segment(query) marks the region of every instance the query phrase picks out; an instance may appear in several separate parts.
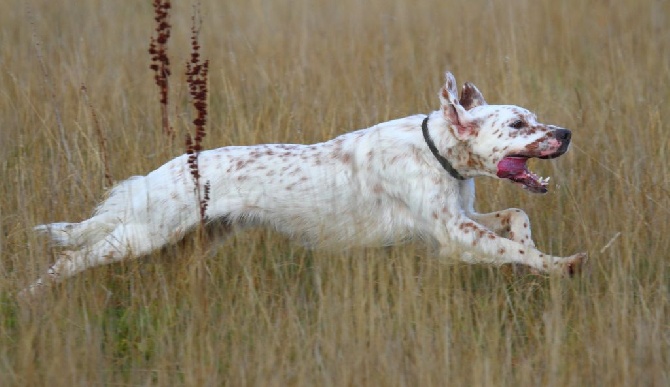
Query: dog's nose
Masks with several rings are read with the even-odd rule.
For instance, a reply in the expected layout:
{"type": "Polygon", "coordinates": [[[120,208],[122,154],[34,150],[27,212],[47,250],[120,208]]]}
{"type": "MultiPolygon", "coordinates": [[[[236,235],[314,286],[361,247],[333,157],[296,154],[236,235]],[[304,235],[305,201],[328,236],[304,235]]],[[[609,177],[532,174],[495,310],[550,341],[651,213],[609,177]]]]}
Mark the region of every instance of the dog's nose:
{"type": "Polygon", "coordinates": [[[571,137],[571,131],[566,129],[558,129],[557,131],[556,129],[555,135],[556,139],[563,141],[570,141],[571,137]]]}

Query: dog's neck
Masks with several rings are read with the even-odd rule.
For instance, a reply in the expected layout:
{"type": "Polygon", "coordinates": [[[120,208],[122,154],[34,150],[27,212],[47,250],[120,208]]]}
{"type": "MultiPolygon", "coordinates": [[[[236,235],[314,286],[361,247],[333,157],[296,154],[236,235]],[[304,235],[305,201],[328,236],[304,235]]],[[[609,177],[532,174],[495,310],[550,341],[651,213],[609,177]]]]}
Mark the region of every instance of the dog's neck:
{"type": "Polygon", "coordinates": [[[436,146],[429,133],[428,128],[429,115],[427,115],[422,123],[422,131],[424,139],[428,147],[433,155],[438,161],[443,168],[454,178],[458,180],[466,180],[453,166],[445,157],[440,154],[436,146]]]}

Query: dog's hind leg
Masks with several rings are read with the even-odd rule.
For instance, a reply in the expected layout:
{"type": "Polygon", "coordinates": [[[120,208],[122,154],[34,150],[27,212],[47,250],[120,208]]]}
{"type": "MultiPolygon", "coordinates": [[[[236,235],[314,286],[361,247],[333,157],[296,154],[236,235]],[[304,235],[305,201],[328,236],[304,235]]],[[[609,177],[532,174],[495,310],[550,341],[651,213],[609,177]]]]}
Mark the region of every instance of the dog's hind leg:
{"type": "Polygon", "coordinates": [[[142,256],[171,242],[168,237],[155,232],[150,232],[146,226],[142,225],[127,224],[119,225],[110,233],[106,237],[90,246],[86,246],[76,250],[67,250],[60,253],[55,263],[48,269],[47,273],[21,292],[21,296],[29,296],[38,293],[48,285],[59,282],[87,269],[98,266],[120,261],[126,258],[142,256]]]}

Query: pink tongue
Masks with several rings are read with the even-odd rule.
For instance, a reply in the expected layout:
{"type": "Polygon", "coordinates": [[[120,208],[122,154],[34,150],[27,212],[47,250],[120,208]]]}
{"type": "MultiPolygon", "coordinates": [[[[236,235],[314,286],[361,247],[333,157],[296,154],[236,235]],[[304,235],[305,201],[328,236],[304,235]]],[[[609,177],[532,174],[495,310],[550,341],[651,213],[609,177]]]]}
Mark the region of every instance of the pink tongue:
{"type": "Polygon", "coordinates": [[[521,174],[526,172],[526,164],[527,158],[521,157],[505,157],[498,163],[498,167],[497,176],[503,178],[514,176],[521,174]]]}

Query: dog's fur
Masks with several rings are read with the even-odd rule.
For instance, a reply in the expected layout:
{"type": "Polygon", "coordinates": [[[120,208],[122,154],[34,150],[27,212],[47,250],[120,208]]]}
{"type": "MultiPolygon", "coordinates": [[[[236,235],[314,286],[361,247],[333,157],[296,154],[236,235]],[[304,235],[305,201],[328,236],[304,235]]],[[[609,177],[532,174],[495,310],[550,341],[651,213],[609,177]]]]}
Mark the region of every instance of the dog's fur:
{"type": "MultiPolygon", "coordinates": [[[[241,227],[262,225],[271,227],[310,246],[376,246],[393,244],[417,237],[433,243],[439,256],[473,262],[520,263],[539,271],[571,273],[586,259],[583,253],[564,258],[544,254],[535,248],[527,215],[519,209],[509,209],[488,214],[474,212],[474,177],[487,176],[511,179],[533,192],[546,192],[546,181],[525,169],[525,160],[530,157],[551,158],[566,152],[570,141],[570,131],[539,123],[531,112],[517,106],[487,105],[480,91],[470,83],[465,84],[459,101],[454,77],[447,72],[447,82],[439,94],[441,108],[429,114],[428,131],[438,150],[465,179],[458,180],[446,172],[429,149],[422,133],[423,115],[410,116],[342,135],[326,142],[310,145],[292,145],[276,144],[226,147],[202,152],[199,156],[200,183],[211,186],[206,219],[225,235],[241,227]]],[[[35,228],[50,235],[56,244],[66,247],[48,273],[29,287],[26,292],[33,293],[47,283],[62,280],[88,268],[143,255],[181,239],[200,223],[199,204],[186,155],[182,155],[145,176],[133,177],[115,186],[91,218],[79,223],[53,223],[35,228]]]]}

